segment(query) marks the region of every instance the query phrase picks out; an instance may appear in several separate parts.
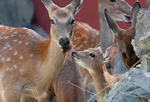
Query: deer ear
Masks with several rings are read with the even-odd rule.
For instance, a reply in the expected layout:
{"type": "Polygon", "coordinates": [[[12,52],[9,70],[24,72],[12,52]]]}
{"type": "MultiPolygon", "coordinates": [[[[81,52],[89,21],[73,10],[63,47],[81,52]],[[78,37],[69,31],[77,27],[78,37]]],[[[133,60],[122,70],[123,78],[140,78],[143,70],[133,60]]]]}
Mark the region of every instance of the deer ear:
{"type": "Polygon", "coordinates": [[[70,4],[65,7],[69,10],[75,15],[78,13],[81,8],[83,1],[84,0],[73,0],[70,4]]]}
{"type": "Polygon", "coordinates": [[[52,0],[41,0],[45,6],[46,8],[49,12],[49,13],[53,13],[58,7],[58,6],[54,4],[52,0]]]}
{"type": "Polygon", "coordinates": [[[102,49],[102,45],[100,44],[96,46],[96,50],[97,49],[102,53],[103,53],[102,49]]]}
{"type": "Polygon", "coordinates": [[[113,32],[114,32],[115,36],[118,36],[120,29],[118,26],[109,13],[109,12],[105,7],[104,11],[107,23],[108,23],[108,25],[113,32]]]}
{"type": "Polygon", "coordinates": [[[103,55],[104,59],[104,62],[108,62],[113,59],[117,52],[118,45],[113,45],[109,47],[108,47],[103,55]]]}
{"type": "Polygon", "coordinates": [[[131,13],[132,21],[132,26],[135,27],[137,22],[137,15],[141,7],[140,3],[137,1],[133,6],[131,13]]]}

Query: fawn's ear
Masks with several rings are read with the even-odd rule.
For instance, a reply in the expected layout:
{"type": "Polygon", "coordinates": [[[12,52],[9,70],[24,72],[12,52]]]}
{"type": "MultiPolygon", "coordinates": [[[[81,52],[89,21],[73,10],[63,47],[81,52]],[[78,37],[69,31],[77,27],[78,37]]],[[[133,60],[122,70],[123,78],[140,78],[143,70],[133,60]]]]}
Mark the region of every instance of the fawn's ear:
{"type": "Polygon", "coordinates": [[[117,52],[118,45],[113,45],[109,47],[108,47],[103,55],[104,59],[104,62],[108,62],[113,59],[117,52]]]}
{"type": "Polygon", "coordinates": [[[116,22],[115,22],[107,9],[105,7],[104,11],[106,19],[107,22],[109,27],[113,32],[115,35],[115,36],[119,36],[118,35],[120,31],[120,29],[116,22]]]}
{"type": "Polygon", "coordinates": [[[100,44],[96,46],[96,50],[97,49],[102,53],[103,53],[102,48],[102,44],[101,46],[100,44]]]}
{"type": "Polygon", "coordinates": [[[73,0],[70,4],[65,7],[69,10],[75,15],[80,11],[83,1],[84,0],[73,0]]]}
{"type": "Polygon", "coordinates": [[[137,21],[137,15],[139,11],[141,8],[141,6],[139,2],[137,1],[133,6],[131,13],[132,21],[132,26],[134,26],[135,28],[137,21]]]}

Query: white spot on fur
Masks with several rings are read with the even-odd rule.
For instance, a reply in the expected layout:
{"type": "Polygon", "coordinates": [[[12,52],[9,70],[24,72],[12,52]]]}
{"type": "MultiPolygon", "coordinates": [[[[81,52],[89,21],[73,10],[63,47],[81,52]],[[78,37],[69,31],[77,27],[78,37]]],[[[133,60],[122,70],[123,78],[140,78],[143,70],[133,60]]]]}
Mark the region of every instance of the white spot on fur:
{"type": "Polygon", "coordinates": [[[5,26],[5,29],[9,29],[9,27],[5,26]]]}
{"type": "Polygon", "coordinates": [[[15,63],[14,68],[17,69],[18,67],[17,63],[16,65],[15,63]]]}
{"type": "Polygon", "coordinates": [[[10,71],[13,71],[13,68],[10,68],[10,71]]]}
{"type": "Polygon", "coordinates": [[[17,55],[18,53],[18,51],[16,51],[15,50],[14,55],[17,55]]]}
{"type": "Polygon", "coordinates": [[[3,63],[5,61],[5,57],[4,56],[1,60],[3,63]]]}
{"type": "Polygon", "coordinates": [[[21,54],[20,59],[23,59],[23,56],[21,54]]]}
{"type": "Polygon", "coordinates": [[[12,41],[16,42],[19,40],[15,39],[12,41]]]}
{"type": "Polygon", "coordinates": [[[19,32],[14,32],[14,34],[17,34],[19,32]]]}
{"type": "Polygon", "coordinates": [[[26,42],[25,45],[29,45],[29,42],[26,42]]]}
{"type": "Polygon", "coordinates": [[[21,42],[23,41],[19,41],[19,44],[23,43],[21,42]]]}
{"type": "Polygon", "coordinates": [[[33,57],[33,54],[30,54],[30,57],[33,57]]]}
{"type": "Polygon", "coordinates": [[[87,31],[89,31],[89,29],[85,28],[83,28],[87,31]]]}
{"type": "Polygon", "coordinates": [[[2,48],[4,49],[1,50],[4,50],[8,48],[6,46],[2,48]]]}
{"type": "Polygon", "coordinates": [[[14,37],[16,35],[11,35],[11,37],[14,37]]]}
{"type": "Polygon", "coordinates": [[[7,36],[3,39],[8,39],[10,37],[7,36]]]}
{"type": "Polygon", "coordinates": [[[9,50],[12,50],[13,48],[14,47],[10,47],[9,50]]]}
{"type": "Polygon", "coordinates": [[[12,59],[13,58],[9,57],[5,60],[8,62],[12,60],[12,59]]]}
{"type": "Polygon", "coordinates": [[[23,73],[23,70],[21,68],[20,73],[23,73]]]}
{"type": "Polygon", "coordinates": [[[21,65],[20,61],[18,65],[21,65]]]}

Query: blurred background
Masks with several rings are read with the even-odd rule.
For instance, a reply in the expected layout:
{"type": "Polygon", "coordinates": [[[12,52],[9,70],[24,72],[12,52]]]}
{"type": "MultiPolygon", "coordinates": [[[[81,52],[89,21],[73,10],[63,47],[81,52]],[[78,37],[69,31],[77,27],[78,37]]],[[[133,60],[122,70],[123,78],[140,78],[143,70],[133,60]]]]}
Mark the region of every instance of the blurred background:
{"type": "MultiPolygon", "coordinates": [[[[26,27],[33,29],[41,35],[45,37],[49,37],[47,35],[49,34],[50,30],[50,19],[48,15],[47,11],[41,1],[42,0],[0,0],[0,23],[5,25],[19,27],[25,26],[26,27]]],[[[76,16],[76,21],[81,21],[87,23],[92,27],[99,30],[99,25],[98,6],[98,0],[84,0],[82,7],[82,8],[78,14],[76,16]]],[[[71,0],[54,0],[52,1],[58,5],[58,6],[63,7],[73,1],[71,0]]],[[[130,27],[132,25],[126,23],[118,22],[119,26],[124,29],[126,29],[130,27]]],[[[126,0],[132,7],[133,5],[133,4],[138,0],[126,0]]],[[[144,9],[146,6],[145,0],[139,0],[139,1],[144,9]]]]}
{"type": "MultiPolygon", "coordinates": [[[[98,0],[84,0],[83,3],[82,8],[78,14],[76,16],[76,21],[81,21],[87,23],[92,27],[99,30],[99,24],[98,7],[98,0]]],[[[41,2],[41,0],[32,0],[34,4],[35,9],[35,13],[34,15],[36,22],[36,24],[43,27],[46,32],[49,32],[50,27],[49,18],[46,10],[44,6],[41,2]]],[[[63,7],[70,3],[73,0],[53,0],[53,2],[62,7],[63,7]]],[[[126,29],[132,25],[128,24],[119,22],[117,23],[119,24],[121,28],[126,29]]],[[[127,2],[132,6],[133,6],[133,4],[138,0],[124,0],[127,2]]],[[[139,0],[139,1],[144,9],[146,6],[145,0],[139,0]]]]}

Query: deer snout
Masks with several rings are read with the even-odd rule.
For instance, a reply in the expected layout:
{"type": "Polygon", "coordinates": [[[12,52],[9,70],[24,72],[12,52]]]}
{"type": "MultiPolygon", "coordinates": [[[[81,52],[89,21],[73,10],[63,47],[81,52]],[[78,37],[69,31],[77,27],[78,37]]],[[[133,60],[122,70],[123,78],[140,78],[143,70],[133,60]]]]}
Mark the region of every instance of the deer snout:
{"type": "Polygon", "coordinates": [[[74,50],[72,53],[72,55],[73,57],[76,53],[74,50]]]}
{"type": "Polygon", "coordinates": [[[59,43],[62,47],[68,47],[70,43],[70,39],[69,38],[65,38],[64,40],[64,38],[60,38],[59,43]]]}

